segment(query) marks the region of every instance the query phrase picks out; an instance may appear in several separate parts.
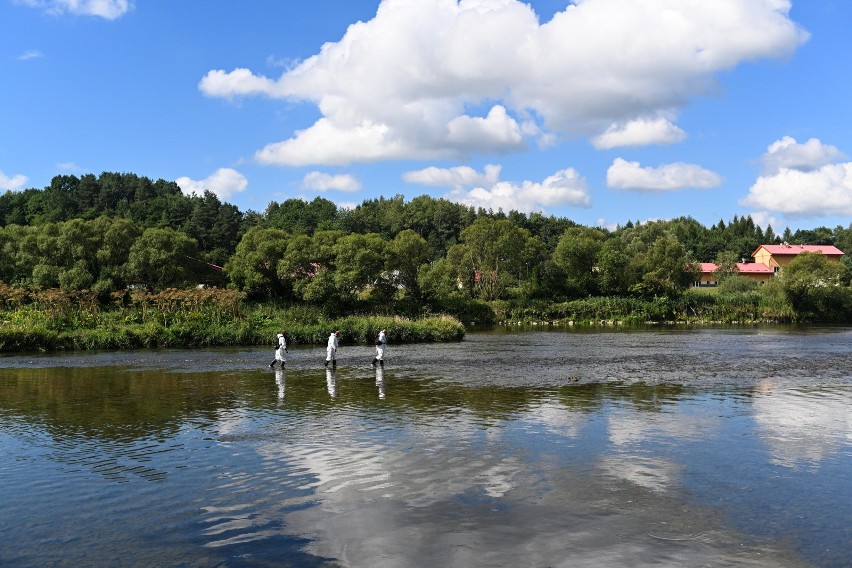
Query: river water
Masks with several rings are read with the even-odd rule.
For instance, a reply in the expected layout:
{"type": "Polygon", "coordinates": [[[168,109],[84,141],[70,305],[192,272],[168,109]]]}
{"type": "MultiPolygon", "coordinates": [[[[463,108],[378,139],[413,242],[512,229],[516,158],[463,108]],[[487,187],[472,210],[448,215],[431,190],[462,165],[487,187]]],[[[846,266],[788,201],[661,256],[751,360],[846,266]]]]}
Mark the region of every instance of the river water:
{"type": "Polygon", "coordinates": [[[324,349],[291,348],[286,371],[271,370],[272,349],[167,350],[0,357],[0,567],[88,566],[605,567],[684,566],[852,566],[852,328],[755,327],[605,331],[500,330],[474,333],[458,344],[388,345],[384,368],[371,368],[371,346],[342,346],[336,372],[323,368],[324,349]]]}

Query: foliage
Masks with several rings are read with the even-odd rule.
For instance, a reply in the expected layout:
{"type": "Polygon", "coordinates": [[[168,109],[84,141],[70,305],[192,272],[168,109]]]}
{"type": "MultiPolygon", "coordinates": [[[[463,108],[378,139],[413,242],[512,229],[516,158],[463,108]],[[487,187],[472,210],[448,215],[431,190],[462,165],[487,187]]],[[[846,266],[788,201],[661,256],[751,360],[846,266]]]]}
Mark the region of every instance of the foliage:
{"type": "Polygon", "coordinates": [[[804,253],[799,255],[786,266],[781,274],[784,293],[801,320],[849,321],[852,316],[852,290],[849,286],[852,273],[845,264],[831,261],[819,253],[804,253]]]}
{"type": "Polygon", "coordinates": [[[197,242],[184,234],[170,229],[146,229],[130,248],[125,269],[125,278],[129,283],[140,284],[151,290],[173,287],[182,287],[193,286],[196,282],[194,267],[187,260],[197,255],[197,242]]]}
{"type": "Polygon", "coordinates": [[[256,226],[247,231],[238,245],[234,254],[225,265],[225,270],[233,287],[253,298],[267,298],[284,297],[286,274],[279,276],[279,266],[288,248],[288,234],[280,229],[264,228],[256,226]]]}
{"type": "MultiPolygon", "coordinates": [[[[36,292],[59,288],[66,293],[92,293],[103,304],[114,293],[141,286],[147,294],[202,284],[232,289],[257,302],[302,303],[335,318],[357,313],[418,315],[449,312],[468,322],[494,320],[494,310],[565,312],[565,317],[594,318],[617,312],[636,320],[693,317],[702,310],[719,318],[762,317],[767,311],[800,320],[849,321],[848,280],[814,264],[796,273],[755,290],[753,284],[737,275],[734,267],[760,245],[787,241],[800,244],[830,244],[852,251],[852,226],[776,232],[770,227],[763,229],[747,216],[705,227],[690,217],[628,224],[609,230],[579,226],[571,220],[513,211],[480,209],[423,195],[406,202],[402,195],[367,200],[351,209],[339,207],[327,199],[271,201],[264,212],[242,212],[211,194],[184,195],[174,182],[150,179],[133,174],[105,172],[99,175],[55,176],[48,187],[0,194],[0,282],[36,292]],[[697,298],[688,293],[696,262],[712,260],[720,266],[717,276],[720,286],[714,299],[697,298]]],[[[852,260],[847,255],[839,265],[852,270],[852,260]]]]}
{"type": "Polygon", "coordinates": [[[65,349],[110,349],[156,347],[184,347],[238,345],[267,345],[281,329],[287,330],[293,344],[324,344],[331,330],[340,329],[344,343],[364,343],[372,341],[380,329],[386,328],[395,343],[419,341],[453,341],[463,339],[465,329],[457,319],[446,315],[435,315],[411,319],[391,316],[350,316],[329,320],[323,311],[310,307],[247,303],[244,295],[232,290],[183,290],[169,289],[154,293],[137,290],[124,294],[114,294],[108,304],[101,303],[95,293],[67,293],[57,289],[38,291],[0,285],[0,352],[27,351],[55,351],[65,349]]]}
{"type": "Polygon", "coordinates": [[[607,236],[604,230],[581,227],[573,227],[565,230],[557,245],[553,255],[553,263],[564,271],[564,287],[568,297],[578,298],[598,294],[600,287],[598,281],[598,275],[595,270],[599,254],[607,236]]]}

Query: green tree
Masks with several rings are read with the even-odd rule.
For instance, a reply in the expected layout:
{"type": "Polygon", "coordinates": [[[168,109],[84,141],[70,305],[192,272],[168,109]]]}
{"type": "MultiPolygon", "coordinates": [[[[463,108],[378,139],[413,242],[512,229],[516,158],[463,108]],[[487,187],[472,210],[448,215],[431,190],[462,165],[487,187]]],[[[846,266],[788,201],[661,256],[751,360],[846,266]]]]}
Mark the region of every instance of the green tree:
{"type": "Polygon", "coordinates": [[[517,276],[524,266],[525,254],[530,236],[528,231],[517,227],[508,220],[495,220],[485,217],[481,217],[461,232],[463,244],[452,247],[450,251],[455,259],[450,259],[458,268],[461,281],[471,282],[475,295],[487,301],[500,299],[510,287],[517,282],[517,276]]]}
{"type": "Polygon", "coordinates": [[[271,228],[278,228],[294,235],[304,234],[311,235],[320,230],[335,230],[338,223],[338,213],[337,206],[330,200],[318,197],[310,202],[294,198],[285,200],[281,205],[275,202],[270,203],[265,212],[266,225],[271,228]]]}
{"type": "Polygon", "coordinates": [[[335,230],[320,230],[315,232],[311,240],[310,252],[312,259],[312,268],[313,276],[303,281],[304,285],[300,286],[300,293],[306,301],[323,305],[332,310],[336,308],[340,300],[336,280],[336,271],[337,253],[336,242],[344,236],[343,231],[335,230]]]}
{"type": "Polygon", "coordinates": [[[429,262],[431,256],[431,252],[428,242],[414,231],[409,228],[399,233],[387,246],[387,270],[395,276],[394,283],[405,291],[406,295],[415,300],[421,300],[421,293],[418,278],[421,267],[429,262]]]}
{"type": "Polygon", "coordinates": [[[278,263],[277,272],[279,281],[292,292],[294,299],[305,300],[305,292],[307,287],[316,275],[319,269],[319,265],[315,260],[313,253],[313,243],[312,238],[304,234],[299,234],[288,239],[283,256],[278,263]]]}
{"type": "Polygon", "coordinates": [[[258,299],[284,296],[286,291],[282,277],[279,273],[279,264],[284,257],[288,246],[289,235],[284,230],[254,227],[244,234],[234,253],[224,267],[233,288],[245,292],[249,298],[258,299]]]}
{"type": "Polygon", "coordinates": [[[338,293],[338,298],[345,303],[352,303],[360,293],[378,284],[384,268],[385,248],[385,243],[379,234],[371,233],[366,235],[358,234],[352,234],[344,236],[337,240],[334,247],[335,261],[334,283],[338,293]]]}
{"type": "Polygon", "coordinates": [[[195,285],[196,275],[187,258],[197,256],[197,243],[185,234],[169,229],[146,229],[130,249],[126,266],[127,282],[142,284],[149,289],[158,290],[171,287],[180,288],[195,285]]]}
{"type": "Polygon", "coordinates": [[[656,296],[675,297],[681,294],[697,277],[697,270],[690,261],[682,244],[673,235],[666,233],[657,238],[642,257],[642,276],[640,282],[634,285],[632,291],[643,296],[656,296]]]}
{"type": "Polygon", "coordinates": [[[565,275],[565,287],[567,295],[572,298],[579,298],[597,294],[599,290],[597,272],[596,272],[598,256],[607,237],[606,233],[600,229],[581,227],[572,227],[565,231],[559,241],[553,254],[554,264],[563,270],[565,275]]]}
{"type": "Polygon", "coordinates": [[[127,284],[125,277],[127,272],[126,266],[132,246],[142,234],[142,230],[134,223],[128,219],[112,218],[101,216],[94,220],[92,224],[95,232],[101,238],[96,253],[98,268],[96,275],[97,279],[93,287],[98,293],[106,293],[124,288],[127,284]]]}
{"type": "Polygon", "coordinates": [[[801,253],[781,271],[781,279],[785,295],[795,311],[804,319],[816,319],[826,321],[848,321],[852,314],[852,291],[849,287],[850,279],[850,270],[845,264],[827,259],[824,255],[817,253],[801,253]]]}
{"type": "Polygon", "coordinates": [[[606,295],[626,295],[628,291],[638,280],[637,273],[630,268],[631,257],[628,253],[626,245],[622,238],[614,237],[604,242],[598,255],[597,266],[599,273],[599,284],[602,293],[606,295]]]}
{"type": "Polygon", "coordinates": [[[437,305],[446,300],[456,298],[465,297],[466,288],[460,287],[457,277],[457,271],[448,258],[440,258],[430,264],[421,266],[418,272],[418,284],[421,291],[422,298],[432,304],[437,305]]]}
{"type": "Polygon", "coordinates": [[[73,291],[89,289],[93,286],[95,279],[86,261],[81,259],[77,261],[69,268],[60,271],[58,277],[59,286],[66,291],[73,291]]]}
{"type": "Polygon", "coordinates": [[[727,279],[739,275],[739,270],[737,264],[739,261],[738,252],[729,250],[727,251],[720,251],[716,256],[713,262],[717,265],[717,269],[714,272],[717,282],[723,282],[727,279]]]}

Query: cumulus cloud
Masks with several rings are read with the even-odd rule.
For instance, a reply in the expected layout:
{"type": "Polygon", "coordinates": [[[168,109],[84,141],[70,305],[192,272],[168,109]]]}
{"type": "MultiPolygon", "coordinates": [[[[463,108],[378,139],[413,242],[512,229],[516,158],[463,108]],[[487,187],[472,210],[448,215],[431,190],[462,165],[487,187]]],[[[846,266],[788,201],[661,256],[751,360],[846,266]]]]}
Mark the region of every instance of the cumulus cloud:
{"type": "Polygon", "coordinates": [[[0,171],[0,190],[5,191],[17,191],[23,188],[24,185],[28,182],[28,178],[26,176],[19,174],[9,177],[2,171],[0,171]]]}
{"type": "Polygon", "coordinates": [[[771,212],[765,211],[753,211],[750,215],[754,223],[766,230],[770,226],[775,227],[779,227],[779,221],[771,212]]]}
{"type": "Polygon", "coordinates": [[[540,145],[552,143],[554,136],[600,135],[594,142],[602,147],[677,142],[685,134],[671,122],[690,98],[707,94],[714,86],[715,74],[747,60],[787,56],[806,40],[808,35],[789,19],[790,0],[716,0],[712,2],[674,2],[670,0],[577,0],[546,22],[540,22],[532,7],[520,0],[382,0],[373,20],[352,24],[339,41],[326,43],[317,53],[272,79],[246,69],[210,70],[198,85],[204,95],[228,98],[256,95],[316,104],[322,115],[316,122],[283,141],[270,143],[255,155],[261,163],[289,165],[338,164],[389,159],[461,159],[474,153],[516,151],[532,141],[540,145]]]}
{"type": "Polygon", "coordinates": [[[783,169],[794,169],[804,171],[813,171],[844,158],[844,154],[834,146],[824,144],[819,140],[813,137],[801,145],[792,137],[786,136],[769,145],[766,152],[761,158],[765,173],[770,175],[778,173],[783,169]]]}
{"type": "Polygon", "coordinates": [[[658,167],[643,167],[637,162],[629,162],[621,158],[616,158],[607,171],[607,185],[612,188],[619,189],[658,192],[675,191],[687,188],[711,188],[718,187],[722,181],[719,175],[698,165],[680,162],[668,164],[658,167]]]}
{"type": "Polygon", "coordinates": [[[219,168],[213,174],[202,180],[194,180],[188,177],[179,177],[176,182],[184,194],[189,195],[203,195],[204,191],[209,191],[217,196],[220,200],[226,200],[236,193],[242,192],[248,185],[248,181],[242,174],[235,170],[230,168],[219,168]]]}
{"type": "Polygon", "coordinates": [[[448,133],[447,140],[452,144],[460,149],[467,148],[478,151],[494,151],[498,152],[523,148],[524,142],[520,126],[513,118],[509,116],[503,106],[495,105],[484,118],[461,115],[449,122],[447,126],[448,133]]]}
{"type": "Polygon", "coordinates": [[[24,4],[41,9],[50,14],[57,15],[68,13],[76,15],[95,16],[110,20],[118,19],[133,9],[134,5],[131,0],[23,0],[24,4]]]}
{"type": "Polygon", "coordinates": [[[541,182],[524,181],[520,184],[508,182],[497,182],[488,187],[474,187],[470,189],[457,187],[447,194],[445,198],[467,205],[494,210],[529,212],[542,210],[547,206],[563,205],[581,207],[590,207],[590,198],[586,181],[573,167],[556,172],[541,182]]]}
{"type": "Polygon", "coordinates": [[[337,190],[341,191],[352,192],[360,190],[362,186],[360,182],[353,176],[349,175],[333,175],[316,171],[314,171],[307,174],[302,181],[302,187],[306,189],[320,191],[337,190]]]}
{"type": "Polygon", "coordinates": [[[240,96],[261,94],[274,97],[276,93],[276,83],[268,78],[256,76],[248,69],[239,68],[229,72],[215,70],[211,71],[205,76],[200,85],[201,90],[205,95],[213,97],[232,98],[240,96]]]}
{"type": "Polygon", "coordinates": [[[499,180],[501,165],[485,165],[483,174],[468,166],[446,168],[431,167],[416,171],[410,171],[403,174],[403,180],[408,183],[438,187],[458,187],[480,185],[492,186],[499,180]]]}
{"type": "Polygon", "coordinates": [[[761,159],[765,171],[750,188],[747,196],[740,200],[741,205],[761,210],[764,214],[779,213],[792,218],[808,218],[852,214],[852,162],[837,162],[846,156],[834,146],[823,144],[820,140],[813,138],[800,145],[794,138],[786,136],[769,145],[761,159]]]}
{"type": "Polygon", "coordinates": [[[740,201],[741,205],[778,213],[794,218],[806,218],[836,215],[852,216],[852,162],[827,165],[813,171],[805,171],[784,168],[774,175],[761,176],[751,187],[747,196],[740,201]]]}
{"type": "Polygon", "coordinates": [[[593,138],[592,143],[596,149],[606,149],[627,146],[643,146],[651,144],[671,144],[679,142],[686,138],[686,134],[683,130],[664,118],[647,119],[640,118],[621,124],[613,124],[603,133],[593,138]]]}

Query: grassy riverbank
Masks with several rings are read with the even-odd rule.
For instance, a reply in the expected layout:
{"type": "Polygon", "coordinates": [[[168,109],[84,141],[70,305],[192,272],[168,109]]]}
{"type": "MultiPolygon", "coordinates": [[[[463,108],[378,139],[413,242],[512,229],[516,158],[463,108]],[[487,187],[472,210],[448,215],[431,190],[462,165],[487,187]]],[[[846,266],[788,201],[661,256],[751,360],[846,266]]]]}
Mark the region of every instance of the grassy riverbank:
{"type": "Polygon", "coordinates": [[[356,315],[329,319],[319,308],[246,303],[240,294],[225,290],[169,290],[156,294],[136,292],[115,296],[107,306],[91,294],[48,290],[10,296],[8,287],[4,295],[0,289],[0,352],[11,352],[170,347],[203,347],[245,345],[273,345],[276,332],[287,331],[292,344],[324,345],[331,331],[340,330],[342,344],[370,343],[384,327],[393,343],[448,341],[463,340],[465,328],[456,318],[444,315],[410,318],[376,315],[356,315]]]}
{"type": "Polygon", "coordinates": [[[592,297],[568,302],[527,301],[459,302],[444,306],[451,315],[404,317],[366,313],[338,316],[314,306],[247,302],[242,294],[227,289],[169,290],[153,294],[137,290],[114,294],[108,302],[90,292],[63,292],[59,290],[29,290],[0,285],[0,352],[55,351],[65,350],[272,345],[277,331],[287,331],[292,344],[323,345],[331,331],[340,330],[342,344],[369,344],[382,328],[386,328],[393,343],[455,341],[464,339],[465,326],[499,324],[602,325],[664,323],[787,323],[809,321],[795,311],[778,286],[765,286],[758,290],[732,292],[716,289],[693,289],[675,298],[592,297]]]}
{"type": "Polygon", "coordinates": [[[513,323],[594,324],[620,323],[629,325],[670,322],[687,323],[790,323],[800,319],[783,295],[772,291],[757,291],[722,293],[715,289],[695,289],[675,298],[661,297],[649,299],[622,297],[594,297],[562,303],[544,302],[496,302],[492,304],[498,322],[509,324],[513,323]]]}

